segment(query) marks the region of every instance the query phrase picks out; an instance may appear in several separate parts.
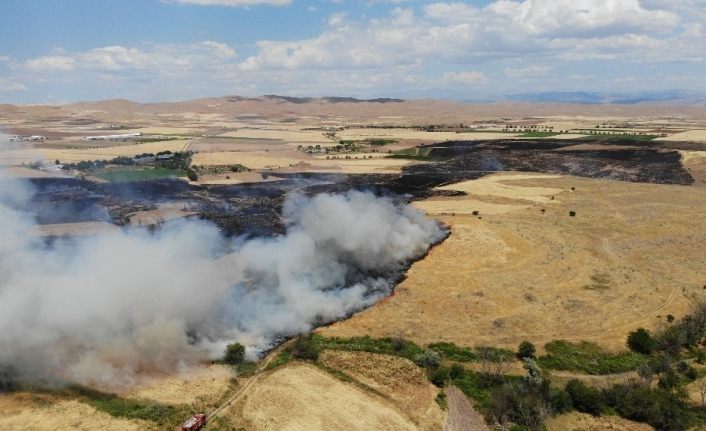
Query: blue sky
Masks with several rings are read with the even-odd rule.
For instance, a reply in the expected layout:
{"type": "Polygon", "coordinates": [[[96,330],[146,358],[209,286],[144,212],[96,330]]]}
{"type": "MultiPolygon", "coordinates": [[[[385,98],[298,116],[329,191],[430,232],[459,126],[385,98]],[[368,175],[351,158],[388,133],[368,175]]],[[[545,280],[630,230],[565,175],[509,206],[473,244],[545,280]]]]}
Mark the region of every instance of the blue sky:
{"type": "Polygon", "coordinates": [[[205,96],[278,94],[315,96],[330,95],[369,97],[444,97],[460,99],[495,99],[510,94],[551,91],[635,92],[680,89],[697,93],[706,93],[706,0],[501,0],[432,2],[395,0],[3,0],[0,4],[0,103],[52,103],[120,97],[138,101],[180,100],[205,96]]]}

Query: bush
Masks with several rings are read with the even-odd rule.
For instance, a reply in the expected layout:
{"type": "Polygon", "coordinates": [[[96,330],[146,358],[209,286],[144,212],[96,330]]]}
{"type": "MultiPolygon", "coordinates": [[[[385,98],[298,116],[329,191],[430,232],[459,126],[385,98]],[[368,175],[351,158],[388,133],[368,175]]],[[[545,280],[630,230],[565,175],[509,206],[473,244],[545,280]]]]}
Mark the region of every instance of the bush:
{"type": "Polygon", "coordinates": [[[235,343],[227,345],[223,361],[231,365],[236,365],[242,363],[244,358],[245,352],[244,346],[238,343],[235,343]]]}
{"type": "Polygon", "coordinates": [[[646,358],[639,354],[632,352],[612,353],[606,352],[594,343],[588,342],[573,343],[562,340],[558,340],[545,344],[547,354],[537,359],[538,364],[545,369],[550,369],[585,372],[589,374],[598,375],[628,372],[637,369],[640,364],[645,363],[646,358]]]}
{"type": "Polygon", "coordinates": [[[627,344],[630,349],[635,352],[647,355],[651,354],[655,346],[655,341],[647,330],[643,328],[638,328],[637,330],[629,333],[627,340],[627,344]]]}
{"type": "Polygon", "coordinates": [[[391,338],[374,338],[367,336],[347,338],[333,337],[324,337],[314,333],[311,337],[312,341],[318,350],[329,349],[351,351],[362,351],[403,357],[413,361],[425,351],[421,347],[410,341],[406,340],[402,343],[399,337],[391,338]]]}
{"type": "Polygon", "coordinates": [[[194,169],[190,168],[186,170],[186,174],[187,178],[191,181],[197,181],[198,179],[198,175],[194,169]]]}
{"type": "Polygon", "coordinates": [[[464,369],[461,365],[457,364],[453,364],[450,369],[449,373],[449,377],[452,379],[456,379],[462,376],[463,376],[465,370],[464,369]]]}
{"type": "Polygon", "coordinates": [[[696,419],[695,413],[689,406],[683,393],[658,390],[654,390],[644,386],[635,384],[628,384],[624,385],[617,385],[608,390],[604,394],[606,401],[618,414],[628,419],[647,423],[658,430],[680,431],[688,429],[695,425],[696,419]]]}
{"type": "Polygon", "coordinates": [[[569,214],[569,216],[574,217],[576,216],[576,212],[574,211],[570,211],[569,214]]]}
{"type": "Polygon", "coordinates": [[[429,369],[433,368],[437,368],[440,364],[441,360],[440,356],[437,352],[428,349],[422,353],[417,356],[414,361],[418,366],[429,369]]]}
{"type": "Polygon", "coordinates": [[[436,386],[441,388],[445,386],[448,381],[450,377],[450,369],[446,367],[439,367],[429,372],[429,381],[436,386]]]}
{"type": "Polygon", "coordinates": [[[571,396],[564,390],[557,389],[550,392],[550,403],[552,407],[553,413],[560,414],[571,411],[573,409],[573,405],[571,396]]]}
{"type": "Polygon", "coordinates": [[[536,348],[532,343],[528,341],[523,341],[518,347],[517,354],[517,358],[521,360],[525,358],[535,358],[536,348]]]}
{"type": "Polygon", "coordinates": [[[290,346],[289,351],[294,358],[302,360],[306,360],[317,361],[319,354],[319,349],[315,345],[312,339],[311,335],[304,337],[300,337],[290,346]]]}
{"type": "Polygon", "coordinates": [[[472,349],[464,347],[460,347],[453,343],[449,342],[440,342],[436,343],[428,344],[428,348],[440,354],[444,358],[448,360],[462,362],[472,362],[477,360],[477,356],[472,349]]]}
{"type": "Polygon", "coordinates": [[[565,388],[566,392],[569,396],[572,404],[575,409],[581,412],[593,415],[599,415],[603,409],[603,401],[600,392],[596,389],[588,386],[576,379],[572,379],[567,384],[565,388]]]}

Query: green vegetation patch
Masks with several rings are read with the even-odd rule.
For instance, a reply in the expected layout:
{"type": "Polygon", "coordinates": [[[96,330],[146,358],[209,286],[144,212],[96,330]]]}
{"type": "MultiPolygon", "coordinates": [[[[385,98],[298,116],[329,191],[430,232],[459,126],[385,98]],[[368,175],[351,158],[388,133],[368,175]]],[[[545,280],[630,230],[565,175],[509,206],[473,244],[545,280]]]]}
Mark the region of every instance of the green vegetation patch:
{"type": "Polygon", "coordinates": [[[526,132],[520,135],[519,136],[519,137],[524,138],[543,138],[556,136],[561,135],[561,133],[555,132],[548,132],[533,131],[529,132],[526,132]]]}
{"type": "Polygon", "coordinates": [[[266,369],[269,370],[277,368],[285,365],[292,361],[293,357],[290,351],[285,349],[278,354],[267,366],[266,369]]]}
{"type": "Polygon", "coordinates": [[[330,349],[335,350],[360,351],[398,356],[414,361],[417,356],[424,354],[424,349],[412,342],[406,340],[390,337],[377,339],[367,336],[347,338],[331,337],[324,337],[314,333],[311,340],[318,350],[330,349]]]}
{"type": "Polygon", "coordinates": [[[412,160],[429,161],[443,161],[448,159],[444,157],[431,156],[429,155],[432,149],[431,147],[414,147],[395,151],[388,155],[387,158],[406,159],[412,160]]]}
{"type": "Polygon", "coordinates": [[[168,405],[152,401],[128,398],[123,398],[119,396],[80,386],[72,386],[63,390],[64,394],[78,400],[110,415],[119,418],[138,419],[153,422],[161,426],[175,426],[191,415],[191,410],[189,406],[185,405],[168,405]]]}
{"type": "Polygon", "coordinates": [[[642,364],[646,363],[646,359],[643,355],[633,352],[609,353],[600,348],[597,344],[589,342],[572,343],[564,340],[558,340],[545,344],[547,354],[538,358],[538,363],[542,368],[549,369],[581,372],[594,375],[602,375],[628,372],[636,369],[642,364]]]}
{"type": "Polygon", "coordinates": [[[644,142],[648,142],[660,137],[659,135],[636,135],[614,134],[603,134],[599,132],[596,134],[590,134],[587,136],[576,139],[578,141],[623,141],[644,142]]]}
{"type": "Polygon", "coordinates": [[[95,173],[95,176],[113,182],[119,182],[142,181],[165,178],[185,176],[185,171],[180,169],[158,168],[121,168],[119,169],[107,169],[95,173]]]}
{"type": "Polygon", "coordinates": [[[596,273],[590,277],[591,283],[583,286],[583,289],[590,290],[602,291],[610,289],[610,285],[611,279],[610,274],[606,273],[596,273]]]}
{"type": "Polygon", "coordinates": [[[473,349],[466,347],[460,347],[453,343],[449,342],[439,342],[437,343],[428,344],[428,348],[435,351],[441,355],[444,359],[452,361],[463,362],[474,362],[479,358],[473,349]]]}

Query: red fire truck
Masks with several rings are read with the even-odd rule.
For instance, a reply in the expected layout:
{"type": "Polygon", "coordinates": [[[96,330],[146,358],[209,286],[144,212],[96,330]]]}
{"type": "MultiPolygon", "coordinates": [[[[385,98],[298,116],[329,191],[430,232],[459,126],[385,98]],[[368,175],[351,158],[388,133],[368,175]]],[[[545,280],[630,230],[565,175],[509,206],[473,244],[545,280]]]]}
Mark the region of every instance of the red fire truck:
{"type": "Polygon", "coordinates": [[[202,429],[207,423],[207,419],[206,415],[202,413],[198,413],[190,418],[182,425],[181,430],[184,431],[198,431],[202,429]]]}

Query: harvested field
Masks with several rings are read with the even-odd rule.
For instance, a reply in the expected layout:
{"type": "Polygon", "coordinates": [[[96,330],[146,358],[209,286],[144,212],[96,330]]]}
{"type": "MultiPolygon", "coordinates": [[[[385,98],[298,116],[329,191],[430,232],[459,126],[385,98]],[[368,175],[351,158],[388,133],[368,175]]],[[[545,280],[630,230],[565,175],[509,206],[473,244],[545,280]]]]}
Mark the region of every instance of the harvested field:
{"type": "MultiPolygon", "coordinates": [[[[553,339],[590,340],[615,350],[624,349],[626,333],[640,326],[654,329],[664,325],[666,315],[684,316],[695,301],[704,299],[704,274],[706,233],[703,229],[706,191],[701,187],[627,183],[562,176],[558,178],[534,178],[498,181],[480,180],[489,187],[468,199],[523,206],[510,212],[480,212],[479,217],[457,214],[437,217],[451,227],[451,236],[410,269],[393,297],[342,322],[320,329],[325,336],[393,336],[399,333],[419,343],[451,341],[461,345],[489,345],[515,348],[524,338],[540,346],[553,339]],[[554,201],[543,203],[543,189],[560,189],[554,201]],[[592,288],[598,278],[607,282],[598,289],[592,288]],[[576,217],[569,217],[569,211],[576,211],[576,217]],[[522,187],[529,187],[523,196],[522,187]]],[[[432,202],[462,202],[465,197],[434,197],[432,202]]],[[[427,200],[416,204],[424,207],[427,200]]]]}
{"type": "Polygon", "coordinates": [[[312,366],[295,364],[275,371],[262,379],[251,390],[242,406],[229,412],[231,420],[240,422],[245,421],[249,430],[316,431],[353,430],[416,430],[414,423],[378,396],[367,392],[351,384],[343,382],[312,366]]]}
{"type": "Polygon", "coordinates": [[[287,143],[299,145],[333,144],[334,142],[325,136],[323,132],[316,130],[301,130],[298,128],[293,127],[291,128],[246,128],[240,129],[234,132],[227,132],[218,136],[223,137],[259,139],[270,139],[283,141],[287,143]]]}
{"type": "Polygon", "coordinates": [[[582,413],[574,412],[549,419],[546,424],[549,431],[605,431],[609,430],[614,431],[653,431],[653,428],[647,424],[634,422],[615,416],[610,416],[596,417],[582,413]]]}
{"type": "Polygon", "coordinates": [[[666,141],[691,141],[702,142],[706,143],[706,129],[698,129],[696,130],[690,130],[685,132],[677,133],[667,137],[663,138],[657,138],[657,140],[666,141]]]}
{"type": "Polygon", "coordinates": [[[8,401],[7,398],[22,396],[22,394],[0,395],[0,406],[12,405],[11,410],[2,409],[3,413],[0,417],[0,428],[7,430],[40,431],[50,430],[63,431],[73,431],[77,430],[86,431],[102,430],[115,431],[133,431],[152,429],[150,424],[137,420],[131,420],[116,418],[95,409],[87,405],[74,400],[38,403],[34,401],[22,401],[23,407],[17,406],[18,401],[8,401]]]}
{"type": "Polygon", "coordinates": [[[287,150],[268,152],[264,151],[236,152],[198,153],[193,156],[193,165],[201,165],[208,166],[230,164],[239,164],[251,169],[273,169],[287,167],[311,160],[309,156],[295,150],[287,150]]]}
{"type": "Polygon", "coordinates": [[[111,159],[120,156],[127,156],[131,157],[143,153],[156,153],[160,151],[183,151],[187,144],[187,141],[172,140],[168,141],[155,142],[100,148],[72,150],[74,149],[52,149],[46,148],[27,150],[0,151],[0,164],[15,165],[19,165],[22,163],[30,163],[36,160],[41,159],[50,161],[59,160],[64,163],[81,161],[82,160],[96,160],[111,159]]]}
{"type": "Polygon", "coordinates": [[[702,187],[706,186],[706,151],[680,151],[682,158],[682,164],[692,176],[694,179],[694,185],[702,187]]]}
{"type": "Polygon", "coordinates": [[[443,413],[434,399],[439,390],[429,383],[424,371],[409,360],[402,358],[364,352],[326,351],[320,355],[320,362],[324,365],[338,370],[349,376],[368,387],[375,389],[386,397],[408,415],[421,430],[440,430],[443,419],[443,413]]]}
{"type": "Polygon", "coordinates": [[[57,237],[64,236],[93,235],[118,230],[119,228],[113,224],[105,222],[93,221],[86,222],[50,224],[39,225],[34,233],[41,236],[50,236],[57,237]]]}
{"type": "Polygon", "coordinates": [[[471,132],[467,133],[445,132],[429,132],[417,129],[407,129],[403,128],[395,129],[379,129],[357,128],[350,128],[337,133],[338,138],[344,140],[385,139],[431,141],[438,142],[465,139],[504,139],[517,136],[518,134],[509,133],[487,132],[471,132]]]}
{"type": "Polygon", "coordinates": [[[168,404],[190,404],[194,403],[201,404],[215,402],[231,388],[232,380],[236,376],[230,367],[219,365],[210,366],[187,370],[177,375],[169,376],[159,379],[155,379],[130,390],[125,396],[152,400],[168,404]]]}

